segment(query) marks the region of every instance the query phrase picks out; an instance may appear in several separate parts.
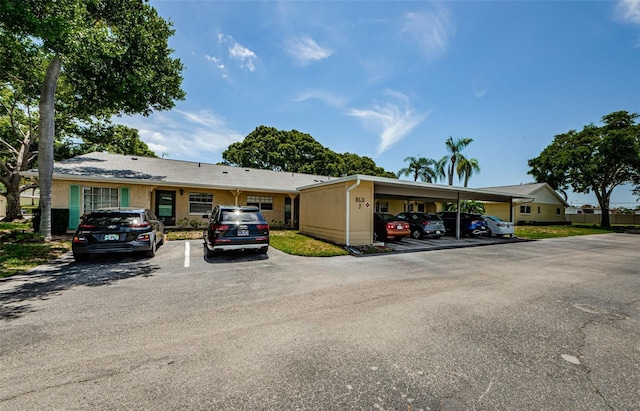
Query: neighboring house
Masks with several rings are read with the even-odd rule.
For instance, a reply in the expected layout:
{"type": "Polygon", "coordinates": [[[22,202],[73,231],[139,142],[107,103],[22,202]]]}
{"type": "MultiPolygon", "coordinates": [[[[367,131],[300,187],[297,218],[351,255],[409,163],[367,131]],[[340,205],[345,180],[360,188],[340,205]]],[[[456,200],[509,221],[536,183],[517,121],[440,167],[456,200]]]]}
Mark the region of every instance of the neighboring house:
{"type": "MultiPolygon", "coordinates": [[[[27,217],[31,215],[31,211],[33,208],[37,208],[39,201],[39,189],[35,188],[23,192],[20,196],[20,202],[22,209],[23,216],[27,217]]],[[[0,220],[6,216],[7,201],[6,197],[0,195],[0,220]]]]}
{"type": "Polygon", "coordinates": [[[528,183],[519,185],[490,187],[486,187],[482,190],[492,190],[512,193],[523,197],[513,202],[513,209],[509,210],[508,204],[500,203],[484,202],[485,214],[494,215],[505,220],[509,220],[510,211],[513,216],[513,220],[516,224],[520,224],[533,222],[540,223],[554,223],[565,222],[565,208],[569,206],[565,200],[547,183],[528,183]]]}
{"type": "MultiPolygon", "coordinates": [[[[273,225],[287,224],[298,226],[303,233],[340,244],[349,245],[367,245],[373,242],[373,212],[384,211],[395,214],[410,210],[434,211],[437,203],[449,201],[473,200],[500,203],[508,210],[513,202],[522,196],[502,190],[482,190],[362,175],[345,176],[340,178],[164,159],[102,153],[91,153],[54,163],[51,208],[69,209],[68,229],[76,229],[82,215],[97,208],[110,207],[138,207],[152,209],[169,227],[202,226],[207,222],[202,217],[210,213],[215,204],[248,205],[258,206],[269,223],[273,225]]],[[[37,169],[22,173],[25,177],[38,178],[37,169]]]]}

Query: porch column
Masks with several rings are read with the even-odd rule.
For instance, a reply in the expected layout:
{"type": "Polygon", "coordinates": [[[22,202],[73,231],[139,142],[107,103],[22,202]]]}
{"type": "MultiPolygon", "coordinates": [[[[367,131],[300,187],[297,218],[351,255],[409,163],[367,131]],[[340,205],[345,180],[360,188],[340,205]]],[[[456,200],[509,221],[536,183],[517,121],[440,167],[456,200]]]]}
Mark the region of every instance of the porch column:
{"type": "Polygon", "coordinates": [[[291,212],[290,227],[293,228],[295,227],[294,223],[295,213],[295,198],[298,196],[290,193],[289,196],[291,200],[291,212]]]}

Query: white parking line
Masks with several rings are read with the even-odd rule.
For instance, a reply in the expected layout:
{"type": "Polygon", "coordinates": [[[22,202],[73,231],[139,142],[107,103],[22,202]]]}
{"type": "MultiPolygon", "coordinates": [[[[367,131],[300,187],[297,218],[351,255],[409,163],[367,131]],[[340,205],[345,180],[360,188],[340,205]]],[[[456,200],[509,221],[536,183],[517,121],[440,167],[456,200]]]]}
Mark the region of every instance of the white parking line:
{"type": "Polygon", "coordinates": [[[184,263],[184,267],[189,267],[190,265],[190,244],[187,240],[187,242],[185,242],[185,250],[184,263]]]}

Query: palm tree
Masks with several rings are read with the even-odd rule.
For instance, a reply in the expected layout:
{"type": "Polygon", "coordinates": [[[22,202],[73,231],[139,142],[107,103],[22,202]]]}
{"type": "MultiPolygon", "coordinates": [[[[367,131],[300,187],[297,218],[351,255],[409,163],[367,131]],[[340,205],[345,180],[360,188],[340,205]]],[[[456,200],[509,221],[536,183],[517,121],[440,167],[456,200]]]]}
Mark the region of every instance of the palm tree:
{"type": "Polygon", "coordinates": [[[470,138],[464,138],[454,141],[452,137],[449,137],[445,142],[446,147],[450,154],[445,156],[437,162],[437,173],[443,180],[446,176],[449,186],[453,185],[454,172],[456,171],[456,163],[465,157],[459,152],[474,140],[470,138]]]}
{"type": "Polygon", "coordinates": [[[430,183],[436,180],[437,174],[435,169],[436,161],[432,159],[428,159],[423,157],[418,158],[411,156],[404,158],[404,162],[409,162],[408,166],[398,171],[397,176],[405,175],[406,176],[412,175],[415,181],[421,180],[421,181],[430,183]]]}
{"type": "Polygon", "coordinates": [[[479,173],[480,171],[478,160],[474,158],[470,159],[464,158],[466,157],[461,157],[456,168],[456,172],[460,180],[464,179],[464,187],[467,187],[469,179],[473,176],[474,173],[479,173]]]}

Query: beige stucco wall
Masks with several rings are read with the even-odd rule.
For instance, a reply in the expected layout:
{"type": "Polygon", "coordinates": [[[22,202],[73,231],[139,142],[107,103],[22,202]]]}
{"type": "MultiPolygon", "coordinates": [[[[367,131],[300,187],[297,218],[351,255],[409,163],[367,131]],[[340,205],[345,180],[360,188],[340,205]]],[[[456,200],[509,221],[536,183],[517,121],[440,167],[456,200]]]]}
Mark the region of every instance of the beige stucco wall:
{"type": "MultiPolygon", "coordinates": [[[[347,189],[355,184],[354,180],[350,181],[303,190],[300,195],[300,231],[304,234],[340,244],[347,244],[347,234],[345,229],[346,213],[347,189]]],[[[368,245],[372,243],[373,233],[373,214],[375,209],[373,183],[369,181],[361,181],[359,185],[351,190],[349,194],[349,216],[350,220],[348,241],[350,245],[368,245]]]]}
{"type": "MultiPolygon", "coordinates": [[[[536,202],[528,203],[514,204],[513,222],[517,223],[522,222],[565,222],[564,206],[560,204],[544,204],[536,202]],[[530,213],[520,213],[520,207],[521,205],[530,207],[530,213]],[[560,214],[557,213],[559,208],[560,214]]],[[[493,215],[508,222],[510,218],[509,209],[509,204],[505,203],[484,203],[485,209],[485,214],[493,215]]]]}
{"type": "MultiPolygon", "coordinates": [[[[155,194],[156,190],[175,192],[176,226],[192,227],[193,225],[204,226],[206,222],[201,213],[195,214],[189,212],[189,193],[204,193],[213,194],[213,207],[217,204],[232,205],[236,204],[236,194],[238,199],[238,205],[246,205],[248,196],[268,196],[273,197],[273,210],[263,210],[262,212],[266,220],[271,223],[275,221],[284,221],[285,211],[285,198],[290,196],[287,194],[217,190],[213,190],[197,188],[185,188],[179,187],[134,184],[126,186],[129,190],[129,206],[144,208],[155,209],[155,194]]],[[[121,184],[114,184],[94,182],[89,183],[78,180],[54,180],[52,186],[52,208],[69,208],[69,186],[74,185],[96,187],[120,188],[125,186],[121,184]]]]}

